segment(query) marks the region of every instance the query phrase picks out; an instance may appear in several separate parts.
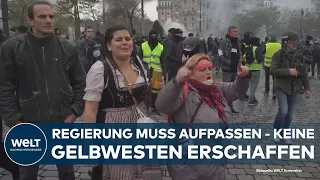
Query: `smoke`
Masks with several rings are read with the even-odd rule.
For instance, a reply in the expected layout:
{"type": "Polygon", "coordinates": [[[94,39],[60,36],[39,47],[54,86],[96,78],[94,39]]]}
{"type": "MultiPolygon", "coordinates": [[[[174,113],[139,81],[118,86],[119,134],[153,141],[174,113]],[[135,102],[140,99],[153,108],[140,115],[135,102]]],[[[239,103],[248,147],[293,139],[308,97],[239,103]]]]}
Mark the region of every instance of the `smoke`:
{"type": "Polygon", "coordinates": [[[311,8],[315,7],[311,4],[311,0],[284,0],[280,1],[277,1],[276,4],[282,7],[293,9],[307,8],[311,8]]]}
{"type": "Polygon", "coordinates": [[[209,0],[209,6],[207,12],[208,12],[209,22],[209,32],[206,33],[212,33],[216,36],[224,36],[227,32],[228,27],[236,24],[232,24],[234,19],[238,13],[240,13],[246,10],[250,10],[256,8],[258,4],[242,3],[241,1],[235,0],[209,0]]]}
{"type": "MultiPolygon", "coordinates": [[[[208,15],[209,19],[208,18],[209,26],[207,32],[204,33],[207,34],[212,33],[216,36],[224,36],[227,32],[228,27],[234,25],[235,22],[233,21],[237,14],[250,10],[256,10],[263,7],[263,1],[252,1],[249,3],[245,1],[235,0],[209,0],[209,5],[206,11],[208,15]]],[[[282,8],[296,9],[305,8],[312,8],[311,0],[278,0],[274,2],[282,8]]],[[[264,37],[266,33],[266,27],[264,26],[260,28],[259,32],[257,32],[257,36],[264,37]]]]}
{"type": "MultiPolygon", "coordinates": [[[[208,6],[207,6],[202,9],[203,13],[207,16],[207,19],[203,18],[205,22],[208,22],[208,26],[202,28],[203,32],[202,34],[206,36],[212,33],[216,36],[224,36],[227,32],[228,26],[236,25],[234,21],[233,21],[237,14],[241,13],[247,10],[255,10],[262,7],[263,8],[264,1],[257,0],[255,1],[228,0],[201,0],[204,2],[209,2],[208,6]]],[[[284,8],[294,9],[307,8],[312,8],[311,0],[275,0],[276,4],[284,8]]],[[[181,24],[177,22],[173,22],[170,20],[164,24],[164,28],[166,32],[172,27],[178,28],[182,29],[185,33],[187,32],[186,28],[181,24]]],[[[265,32],[265,27],[262,27],[261,32],[258,32],[259,36],[264,36],[265,32]]],[[[153,2],[157,0],[148,0],[153,2]]]]}
{"type": "Polygon", "coordinates": [[[178,28],[182,30],[184,34],[187,32],[187,31],[183,24],[182,24],[178,22],[172,22],[172,20],[168,20],[164,23],[163,27],[166,34],[167,34],[168,30],[171,28],[178,28]]]}

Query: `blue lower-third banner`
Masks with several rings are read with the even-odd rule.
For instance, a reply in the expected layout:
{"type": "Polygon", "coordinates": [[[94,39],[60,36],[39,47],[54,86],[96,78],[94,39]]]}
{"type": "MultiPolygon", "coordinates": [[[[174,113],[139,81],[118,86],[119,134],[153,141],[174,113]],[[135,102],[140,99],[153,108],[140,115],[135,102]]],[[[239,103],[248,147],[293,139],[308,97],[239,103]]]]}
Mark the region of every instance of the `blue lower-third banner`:
{"type": "Polygon", "coordinates": [[[56,123],[21,123],[10,129],[5,138],[5,150],[9,158],[14,162],[20,165],[25,166],[36,164],[224,164],[228,163],[239,164],[291,164],[304,162],[309,163],[318,163],[320,159],[319,146],[319,138],[320,124],[307,124],[293,123],[289,129],[276,129],[274,124],[252,123],[222,124],[166,124],[108,123],[104,124],[76,123],[72,124],[56,123]]]}

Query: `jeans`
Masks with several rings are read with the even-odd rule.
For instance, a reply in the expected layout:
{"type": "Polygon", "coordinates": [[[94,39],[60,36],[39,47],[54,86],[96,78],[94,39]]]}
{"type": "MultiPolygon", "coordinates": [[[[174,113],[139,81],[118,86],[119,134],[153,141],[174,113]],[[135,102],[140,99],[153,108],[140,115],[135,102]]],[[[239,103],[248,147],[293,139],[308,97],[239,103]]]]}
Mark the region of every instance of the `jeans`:
{"type": "Polygon", "coordinates": [[[252,71],[252,75],[250,79],[249,95],[249,101],[253,101],[256,100],[255,95],[257,88],[259,84],[260,75],[260,71],[252,71]]]}
{"type": "Polygon", "coordinates": [[[288,129],[290,125],[292,120],[293,112],[295,108],[298,95],[299,94],[294,94],[290,95],[278,90],[276,92],[276,96],[278,103],[278,112],[275,119],[274,124],[274,129],[278,129],[276,130],[283,129],[288,129]]]}

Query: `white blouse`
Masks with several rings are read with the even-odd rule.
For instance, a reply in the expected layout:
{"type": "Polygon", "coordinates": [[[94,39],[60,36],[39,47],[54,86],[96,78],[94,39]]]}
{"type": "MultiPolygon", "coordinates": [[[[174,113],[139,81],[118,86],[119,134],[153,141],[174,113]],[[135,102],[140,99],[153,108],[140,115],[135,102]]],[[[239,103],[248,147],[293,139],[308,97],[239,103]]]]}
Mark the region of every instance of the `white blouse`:
{"type": "MultiPolygon", "coordinates": [[[[86,82],[85,95],[83,99],[86,101],[91,101],[100,102],[101,100],[102,92],[107,88],[110,76],[106,81],[106,85],[104,82],[104,66],[102,62],[101,61],[97,61],[97,62],[93,64],[88,73],[86,78],[86,82]]],[[[116,70],[114,70],[111,65],[110,67],[110,71],[111,70],[115,78],[116,85],[121,89],[126,88],[125,80],[123,75],[120,71],[116,70]]],[[[143,84],[145,83],[145,79],[137,66],[133,63],[132,62],[131,66],[134,70],[138,72],[138,77],[134,85],[131,85],[132,87],[139,84],[143,84]]],[[[144,73],[146,77],[147,75],[147,70],[144,69],[144,73]]],[[[142,67],[144,68],[139,58],[138,59],[142,67]]],[[[146,78],[147,83],[149,81],[147,77],[146,78]]]]}

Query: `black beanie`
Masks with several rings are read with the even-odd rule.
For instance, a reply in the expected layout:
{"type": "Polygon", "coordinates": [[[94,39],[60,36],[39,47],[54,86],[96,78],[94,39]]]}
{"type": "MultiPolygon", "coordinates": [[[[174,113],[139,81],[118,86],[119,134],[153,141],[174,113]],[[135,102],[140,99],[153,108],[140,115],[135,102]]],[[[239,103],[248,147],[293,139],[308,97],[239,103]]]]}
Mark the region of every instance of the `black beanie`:
{"type": "Polygon", "coordinates": [[[158,33],[156,31],[152,30],[149,32],[149,36],[150,38],[152,34],[154,34],[158,35],[158,33]]]}
{"type": "Polygon", "coordinates": [[[176,29],[174,28],[170,28],[168,31],[169,33],[174,34],[174,33],[176,29]]]}

